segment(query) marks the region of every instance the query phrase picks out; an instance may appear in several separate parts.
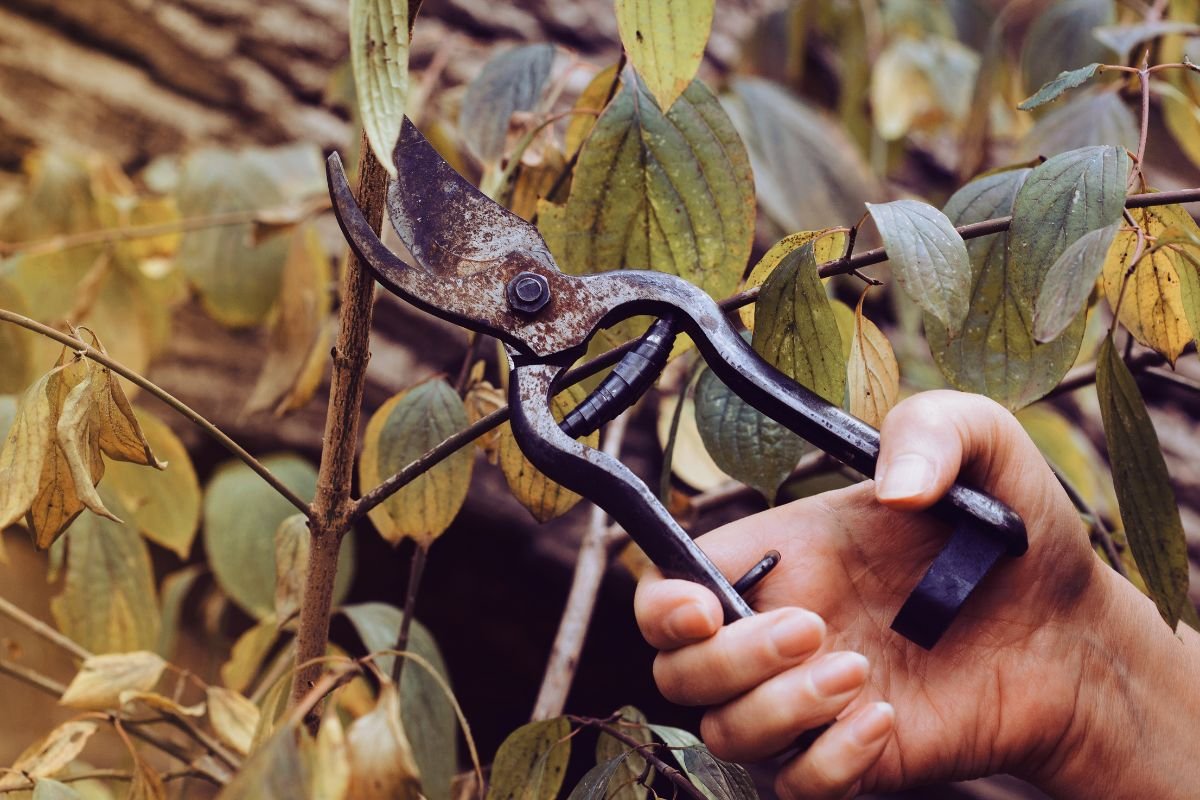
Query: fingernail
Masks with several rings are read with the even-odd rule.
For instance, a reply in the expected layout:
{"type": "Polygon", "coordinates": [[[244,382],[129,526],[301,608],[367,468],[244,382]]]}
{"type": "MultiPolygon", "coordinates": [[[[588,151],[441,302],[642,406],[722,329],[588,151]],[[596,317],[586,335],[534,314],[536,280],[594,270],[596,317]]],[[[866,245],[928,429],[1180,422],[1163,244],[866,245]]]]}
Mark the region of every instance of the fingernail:
{"type": "Polygon", "coordinates": [[[820,617],[814,613],[799,609],[785,613],[772,627],[770,633],[772,643],[779,654],[786,658],[795,658],[813,652],[820,646],[825,627],[820,617]]]}
{"type": "Polygon", "coordinates": [[[850,730],[851,736],[858,745],[863,747],[871,745],[889,733],[894,724],[895,716],[894,708],[886,702],[876,702],[866,707],[851,721],[850,730]]]}
{"type": "Polygon", "coordinates": [[[856,688],[864,682],[867,674],[868,662],[865,656],[854,652],[843,652],[830,655],[813,665],[812,680],[817,692],[826,697],[834,697],[856,688]]]}
{"type": "Polygon", "coordinates": [[[933,466],[928,459],[918,453],[908,453],[896,457],[876,473],[877,484],[876,495],[881,500],[890,500],[907,499],[921,494],[933,486],[935,475],[933,466]]]}
{"type": "Polygon", "coordinates": [[[693,639],[705,636],[709,633],[709,620],[704,610],[698,602],[687,602],[669,613],[664,621],[664,625],[669,635],[677,639],[693,639]]]}

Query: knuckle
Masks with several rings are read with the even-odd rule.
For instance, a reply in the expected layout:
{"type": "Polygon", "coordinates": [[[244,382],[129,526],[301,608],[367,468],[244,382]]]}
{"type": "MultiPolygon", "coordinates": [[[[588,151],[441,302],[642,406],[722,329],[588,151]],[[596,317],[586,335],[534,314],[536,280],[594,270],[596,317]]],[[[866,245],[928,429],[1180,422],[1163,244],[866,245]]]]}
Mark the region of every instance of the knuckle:
{"type": "Polygon", "coordinates": [[[652,673],[655,682],[661,694],[670,702],[683,705],[688,704],[685,690],[686,682],[679,679],[678,671],[674,669],[673,658],[666,654],[659,654],[653,662],[652,673]]]}
{"type": "Polygon", "coordinates": [[[702,717],[700,728],[701,737],[710,752],[718,758],[725,760],[735,760],[738,754],[732,750],[731,746],[735,740],[730,736],[729,727],[721,710],[711,710],[702,717]]]}

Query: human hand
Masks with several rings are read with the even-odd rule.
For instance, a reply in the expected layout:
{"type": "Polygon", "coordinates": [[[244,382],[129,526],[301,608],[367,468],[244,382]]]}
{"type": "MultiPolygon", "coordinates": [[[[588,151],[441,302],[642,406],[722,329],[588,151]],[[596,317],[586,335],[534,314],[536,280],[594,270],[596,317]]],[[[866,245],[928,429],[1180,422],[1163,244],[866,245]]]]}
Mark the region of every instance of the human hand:
{"type": "Polygon", "coordinates": [[[714,595],[695,584],[648,574],[637,587],[636,612],[643,634],[659,650],[654,676],[665,697],[681,704],[709,706],[700,733],[714,754],[730,760],[754,760],[781,752],[805,729],[837,720],[806,752],[790,760],[780,772],[776,788],[782,797],[829,797],[1002,772],[1019,774],[1052,789],[1068,787],[1080,770],[1079,753],[1107,752],[1095,739],[1104,700],[1106,658],[1122,644],[1102,635],[1119,593],[1125,615],[1146,619],[1146,604],[1131,600],[1094,555],[1079,516],[1036,447],[1009,413],[985,397],[950,392],[928,392],[900,403],[884,421],[876,481],[805,499],[745,519],[702,537],[698,543],[727,575],[739,575],[769,549],[781,551],[782,561],[750,598],[759,615],[721,628],[722,613],[714,595]],[[1025,519],[1030,545],[1026,556],[1000,564],[967,602],[934,651],[925,651],[888,629],[897,611],[946,538],[946,526],[927,515],[909,513],[932,505],[958,477],[1009,504],[1025,519]]]}

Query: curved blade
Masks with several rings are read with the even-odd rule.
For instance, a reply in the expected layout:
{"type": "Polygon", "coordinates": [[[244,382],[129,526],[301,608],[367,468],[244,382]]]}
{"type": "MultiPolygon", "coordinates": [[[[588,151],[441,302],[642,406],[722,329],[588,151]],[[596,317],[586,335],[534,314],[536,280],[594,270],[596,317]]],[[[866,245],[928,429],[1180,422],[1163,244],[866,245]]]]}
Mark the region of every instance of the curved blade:
{"type": "Polygon", "coordinates": [[[393,156],[398,176],[389,188],[387,203],[393,226],[419,266],[441,277],[464,276],[484,270],[514,251],[522,251],[552,270],[558,268],[536,227],[494,202],[456,172],[436,151],[406,117],[393,156]]]}

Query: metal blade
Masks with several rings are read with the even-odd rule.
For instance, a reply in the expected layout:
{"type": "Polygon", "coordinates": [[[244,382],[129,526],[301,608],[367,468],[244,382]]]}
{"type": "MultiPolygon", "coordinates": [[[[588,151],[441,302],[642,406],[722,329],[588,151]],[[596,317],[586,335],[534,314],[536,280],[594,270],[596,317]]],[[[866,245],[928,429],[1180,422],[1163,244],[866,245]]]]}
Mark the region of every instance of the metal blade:
{"type": "Polygon", "coordinates": [[[393,226],[419,266],[429,272],[443,277],[464,276],[485,270],[514,251],[523,251],[550,269],[559,270],[537,228],[490,199],[460,175],[444,160],[406,117],[393,156],[398,176],[389,188],[387,203],[393,226]]]}

